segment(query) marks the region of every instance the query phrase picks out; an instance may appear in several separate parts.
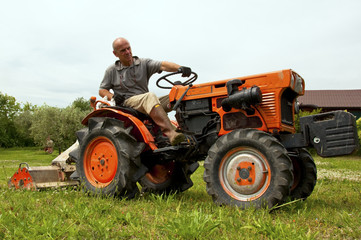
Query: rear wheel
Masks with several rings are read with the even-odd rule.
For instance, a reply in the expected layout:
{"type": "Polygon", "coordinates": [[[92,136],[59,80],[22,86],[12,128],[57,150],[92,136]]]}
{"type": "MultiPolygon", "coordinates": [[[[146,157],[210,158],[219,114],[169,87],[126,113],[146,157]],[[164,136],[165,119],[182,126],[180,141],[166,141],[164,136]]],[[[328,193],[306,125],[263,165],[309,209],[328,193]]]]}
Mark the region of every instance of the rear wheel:
{"type": "Polygon", "coordinates": [[[172,161],[164,164],[157,164],[151,167],[148,172],[140,181],[141,186],[143,187],[142,192],[150,192],[162,194],[163,193],[168,194],[174,192],[181,192],[186,190],[193,186],[193,183],[190,177],[191,173],[192,175],[199,166],[198,162],[190,164],[185,164],[172,161]]]}
{"type": "Polygon", "coordinates": [[[253,129],[240,129],[232,132],[219,138],[213,146],[209,150],[208,155],[204,163],[205,170],[203,178],[207,185],[207,192],[217,204],[234,205],[244,208],[252,206],[257,208],[264,207],[271,208],[277,204],[281,203],[283,199],[289,195],[291,185],[293,178],[291,161],[287,154],[286,150],[275,138],[264,132],[253,129]]]}
{"type": "Polygon", "coordinates": [[[291,157],[293,165],[294,182],[291,188],[291,199],[305,199],[311,195],[316,184],[317,178],[317,169],[313,159],[310,153],[305,149],[299,149],[298,156],[293,156],[291,157]]]}
{"type": "Polygon", "coordinates": [[[130,134],[131,128],[125,129],[122,121],[110,118],[91,118],[88,123],[88,127],[77,132],[79,144],[79,148],[70,154],[76,161],[77,172],[79,176],[79,179],[86,192],[112,196],[115,195],[128,198],[133,198],[139,191],[136,185],[137,180],[133,177],[138,170],[137,163],[141,161],[139,155],[144,147],[144,143],[139,143],[130,134]]]}

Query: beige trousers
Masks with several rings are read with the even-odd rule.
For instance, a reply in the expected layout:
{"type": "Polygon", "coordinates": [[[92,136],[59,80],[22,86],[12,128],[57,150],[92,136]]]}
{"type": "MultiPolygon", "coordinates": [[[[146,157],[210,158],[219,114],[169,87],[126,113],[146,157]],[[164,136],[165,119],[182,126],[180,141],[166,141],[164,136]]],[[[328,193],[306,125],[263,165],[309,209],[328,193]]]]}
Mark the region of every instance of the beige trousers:
{"type": "Polygon", "coordinates": [[[149,115],[154,106],[160,104],[166,112],[168,112],[172,111],[169,101],[169,97],[168,95],[158,98],[154,93],[150,92],[138,95],[128,98],[124,103],[125,106],[130,107],[138,111],[149,115]]]}

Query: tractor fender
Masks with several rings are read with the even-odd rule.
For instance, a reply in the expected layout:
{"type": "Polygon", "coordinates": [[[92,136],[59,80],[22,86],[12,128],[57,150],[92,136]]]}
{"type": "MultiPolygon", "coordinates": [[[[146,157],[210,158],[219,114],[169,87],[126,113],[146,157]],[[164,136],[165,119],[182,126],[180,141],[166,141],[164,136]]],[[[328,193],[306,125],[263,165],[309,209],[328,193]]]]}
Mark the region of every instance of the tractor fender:
{"type": "Polygon", "coordinates": [[[153,150],[157,149],[157,147],[154,142],[154,138],[142,121],[140,120],[136,117],[130,114],[123,111],[117,109],[107,108],[102,108],[93,111],[84,118],[81,123],[86,126],[88,125],[88,122],[90,118],[97,117],[106,117],[118,119],[124,122],[126,126],[128,126],[133,125],[132,134],[138,141],[142,141],[146,144],[153,150]]]}

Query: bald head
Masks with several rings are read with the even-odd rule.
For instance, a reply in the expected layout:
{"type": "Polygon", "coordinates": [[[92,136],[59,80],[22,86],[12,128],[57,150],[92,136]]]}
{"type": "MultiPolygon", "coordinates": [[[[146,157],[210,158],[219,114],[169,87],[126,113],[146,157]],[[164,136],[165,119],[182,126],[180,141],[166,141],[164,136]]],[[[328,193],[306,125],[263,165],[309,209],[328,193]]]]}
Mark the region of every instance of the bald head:
{"type": "Polygon", "coordinates": [[[124,38],[120,38],[122,37],[115,39],[113,42],[113,54],[117,57],[118,57],[120,61],[123,65],[128,66],[132,65],[133,61],[132,51],[129,42],[124,38]]]}
{"type": "Polygon", "coordinates": [[[118,38],[116,38],[113,42],[112,47],[113,45],[113,50],[119,49],[118,48],[122,45],[127,43],[128,45],[129,43],[129,41],[127,39],[120,37],[118,38]]]}

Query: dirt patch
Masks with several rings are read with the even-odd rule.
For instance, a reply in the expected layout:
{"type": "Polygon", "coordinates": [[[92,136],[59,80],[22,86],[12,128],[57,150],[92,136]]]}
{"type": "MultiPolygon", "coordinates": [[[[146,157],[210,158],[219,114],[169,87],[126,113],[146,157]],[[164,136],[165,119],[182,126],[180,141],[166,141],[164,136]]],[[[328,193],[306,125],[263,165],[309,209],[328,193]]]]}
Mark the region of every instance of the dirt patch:
{"type": "Polygon", "coordinates": [[[361,173],[356,171],[344,170],[345,171],[339,170],[328,170],[320,169],[317,171],[318,179],[322,179],[326,178],[334,180],[344,180],[357,181],[361,181],[361,173]]]}

